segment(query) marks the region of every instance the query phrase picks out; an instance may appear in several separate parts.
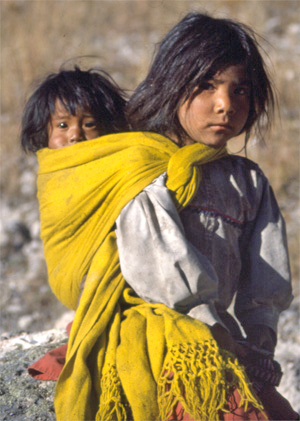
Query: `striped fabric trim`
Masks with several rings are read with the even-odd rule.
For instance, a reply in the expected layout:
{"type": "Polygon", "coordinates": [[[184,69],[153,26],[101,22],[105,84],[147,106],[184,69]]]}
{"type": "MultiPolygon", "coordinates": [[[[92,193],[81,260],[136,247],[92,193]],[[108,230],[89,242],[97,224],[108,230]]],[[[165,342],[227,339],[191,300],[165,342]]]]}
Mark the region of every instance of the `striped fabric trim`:
{"type": "Polygon", "coordinates": [[[189,209],[194,213],[198,213],[198,214],[202,213],[206,215],[212,215],[210,216],[220,217],[226,222],[236,227],[241,229],[244,224],[244,223],[232,217],[222,213],[215,209],[194,205],[190,205],[186,208],[189,209]]]}

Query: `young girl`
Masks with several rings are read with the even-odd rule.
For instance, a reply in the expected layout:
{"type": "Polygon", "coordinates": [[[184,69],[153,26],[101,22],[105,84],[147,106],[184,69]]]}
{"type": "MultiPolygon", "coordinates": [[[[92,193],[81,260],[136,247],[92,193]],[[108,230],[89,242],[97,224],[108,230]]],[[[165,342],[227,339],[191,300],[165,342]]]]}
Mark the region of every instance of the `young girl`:
{"type": "MultiPolygon", "coordinates": [[[[180,248],[183,258],[191,254],[190,247],[197,254],[197,258],[204,266],[201,271],[203,292],[199,290],[198,276],[195,280],[194,299],[190,298],[183,306],[186,311],[200,303],[199,311],[206,308],[210,324],[217,322],[225,326],[234,336],[238,327],[226,311],[237,291],[236,304],[237,315],[252,343],[273,353],[276,341],[276,330],[279,312],[288,307],[291,301],[290,273],[288,263],[284,224],[271,190],[266,179],[256,164],[244,158],[227,155],[202,167],[202,182],[191,202],[176,220],[183,232],[175,233],[189,240],[185,244],[186,251],[180,248]]],[[[215,19],[199,14],[190,14],[172,29],[163,41],[147,77],[136,90],[127,107],[128,120],[133,130],[149,130],[166,135],[180,146],[198,143],[218,149],[224,147],[229,139],[243,133],[248,141],[252,130],[259,132],[265,119],[269,119],[274,103],[272,89],[252,32],[240,24],[227,20],[215,19]]],[[[134,208],[144,193],[123,211],[119,221],[126,217],[126,235],[120,234],[120,247],[125,254],[128,249],[124,241],[139,245],[129,237],[139,231],[138,225],[127,229],[129,223],[145,224],[139,218],[145,218],[145,214],[134,208]],[[137,212],[132,219],[129,212],[137,212]]],[[[155,184],[161,184],[168,206],[171,199],[162,176],[155,184]]],[[[173,266],[177,269],[179,278],[186,283],[184,271],[175,259],[173,266]]],[[[166,246],[167,253],[178,240],[174,237],[163,239],[171,243],[166,246]]],[[[163,297],[166,286],[159,282],[161,290],[153,289],[157,296],[163,297]]],[[[181,306],[176,297],[166,298],[172,307],[181,306]]],[[[123,264],[127,282],[131,278],[130,265],[123,264]]],[[[158,205],[156,218],[166,218],[158,205]]],[[[141,294],[137,285],[134,290],[141,294]]],[[[131,257],[124,255],[124,261],[131,257]]],[[[155,254],[150,259],[152,265],[155,254]]],[[[156,221],[157,228],[162,224],[156,221]]],[[[160,267],[154,263],[153,268],[160,267]]],[[[149,186],[150,191],[155,187],[149,186]]]]}
{"type": "MultiPolygon", "coordinates": [[[[202,166],[202,181],[191,202],[178,216],[170,190],[166,188],[166,174],[160,177],[131,202],[121,213],[117,221],[117,234],[122,274],[139,296],[150,302],[160,302],[200,320],[210,326],[219,345],[235,353],[245,365],[249,376],[262,396],[269,392],[271,386],[278,385],[280,375],[277,363],[273,359],[279,313],[288,307],[292,299],[285,226],[269,183],[257,165],[245,158],[228,155],[220,159],[202,166]],[[227,310],[234,299],[235,313],[247,336],[244,341],[239,324],[227,310]]],[[[253,32],[245,26],[229,20],[216,19],[195,13],[187,16],[169,32],[162,42],[148,75],[136,90],[128,105],[127,116],[133,130],[153,131],[167,136],[180,146],[198,143],[216,148],[223,148],[229,139],[245,132],[245,143],[253,131],[259,134],[266,120],[270,118],[274,103],[273,92],[253,32]]],[[[267,405],[271,416],[287,419],[293,413],[276,411],[278,395],[274,393],[271,405],[267,405]]]]}
{"type": "Polygon", "coordinates": [[[21,137],[21,143],[24,150],[35,152],[42,148],[49,147],[51,150],[71,145],[81,141],[94,139],[104,134],[121,132],[127,130],[127,124],[124,115],[125,95],[112,79],[102,70],[92,69],[84,72],[77,65],[74,70],[62,70],[58,73],[51,74],[40,83],[25,105],[22,122],[21,137]]]}
{"type": "Polygon", "coordinates": [[[56,387],[55,406],[57,419],[133,420],[216,419],[268,419],[245,372],[244,362],[253,362],[246,369],[260,396],[281,414],[283,419],[296,419],[296,414],[274,388],[280,377],[280,370],[272,359],[278,315],[292,301],[283,221],[267,181],[256,165],[245,159],[228,155],[225,146],[229,139],[245,131],[247,136],[254,127],[260,128],[272,102],[272,91],[253,34],[240,24],[192,13],[182,20],[164,39],[149,75],[133,96],[128,109],[128,117],[133,129],[150,131],[114,134],[56,150],[43,149],[37,152],[39,162],[38,189],[41,217],[41,230],[50,284],[58,298],[67,306],[77,310],[71,332],[65,364],[56,387]],[[237,322],[227,310],[236,293],[236,314],[247,335],[245,343],[237,322]],[[85,285],[77,308],[83,277],[85,285]]]}

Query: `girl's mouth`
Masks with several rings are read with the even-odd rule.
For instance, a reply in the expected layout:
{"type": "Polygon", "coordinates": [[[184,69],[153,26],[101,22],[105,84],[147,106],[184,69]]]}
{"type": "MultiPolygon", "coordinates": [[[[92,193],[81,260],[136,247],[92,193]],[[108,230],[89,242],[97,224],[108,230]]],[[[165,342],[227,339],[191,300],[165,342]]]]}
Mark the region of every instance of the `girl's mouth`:
{"type": "Polygon", "coordinates": [[[212,130],[219,131],[227,131],[232,130],[232,126],[230,124],[224,123],[226,124],[218,123],[213,123],[215,124],[210,124],[209,126],[212,130]]]}

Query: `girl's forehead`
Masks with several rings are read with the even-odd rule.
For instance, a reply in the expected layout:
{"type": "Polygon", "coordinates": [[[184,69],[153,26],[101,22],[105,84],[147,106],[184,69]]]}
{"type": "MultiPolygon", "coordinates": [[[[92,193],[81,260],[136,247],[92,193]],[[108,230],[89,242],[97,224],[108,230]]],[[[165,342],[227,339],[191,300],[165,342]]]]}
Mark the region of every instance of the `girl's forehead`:
{"type": "Polygon", "coordinates": [[[86,109],[79,105],[69,104],[68,103],[68,102],[63,100],[63,102],[58,98],[56,98],[54,106],[53,114],[56,115],[61,115],[72,114],[74,115],[86,113],[90,113],[90,109],[86,109]]]}
{"type": "Polygon", "coordinates": [[[215,82],[229,81],[235,83],[249,82],[249,77],[247,69],[245,65],[243,64],[239,64],[237,65],[233,65],[229,66],[226,68],[215,73],[212,78],[213,78],[215,82]]]}
{"type": "Polygon", "coordinates": [[[67,112],[69,111],[67,110],[65,105],[63,104],[59,98],[58,97],[55,101],[54,108],[54,113],[58,113],[67,112]]]}

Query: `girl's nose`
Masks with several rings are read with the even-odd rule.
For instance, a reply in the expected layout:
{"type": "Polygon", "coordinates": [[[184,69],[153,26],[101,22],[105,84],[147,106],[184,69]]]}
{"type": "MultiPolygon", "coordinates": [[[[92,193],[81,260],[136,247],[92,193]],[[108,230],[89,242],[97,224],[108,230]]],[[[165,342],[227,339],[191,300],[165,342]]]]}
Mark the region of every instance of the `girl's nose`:
{"type": "Polygon", "coordinates": [[[235,112],[235,106],[231,96],[230,93],[226,92],[219,92],[216,99],[215,105],[215,109],[218,114],[234,114],[235,112]]]}
{"type": "Polygon", "coordinates": [[[85,140],[84,135],[84,131],[83,131],[81,126],[79,125],[75,125],[77,126],[72,127],[70,131],[69,142],[71,143],[75,143],[80,141],[85,140]]]}

